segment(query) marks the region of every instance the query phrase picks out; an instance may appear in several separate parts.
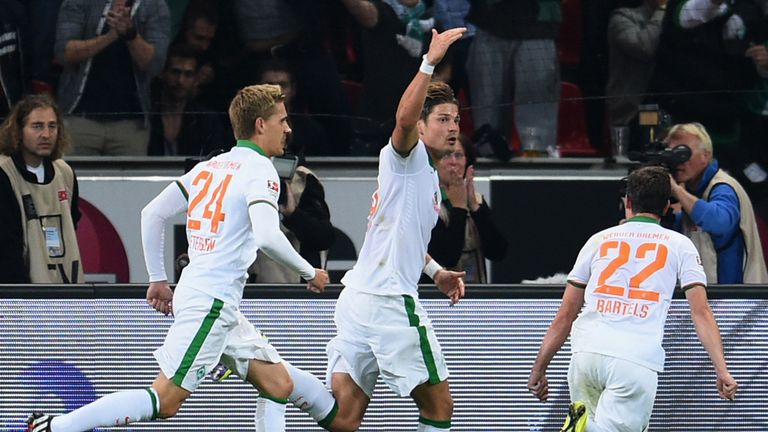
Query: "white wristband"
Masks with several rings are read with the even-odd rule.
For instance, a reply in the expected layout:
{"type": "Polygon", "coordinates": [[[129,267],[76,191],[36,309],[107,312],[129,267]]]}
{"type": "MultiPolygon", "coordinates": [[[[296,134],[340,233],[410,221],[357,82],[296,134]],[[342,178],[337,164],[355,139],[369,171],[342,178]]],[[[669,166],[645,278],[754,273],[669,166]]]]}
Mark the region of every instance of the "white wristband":
{"type": "Polygon", "coordinates": [[[423,73],[428,75],[432,75],[434,71],[435,67],[435,65],[433,65],[428,62],[426,54],[422,57],[424,59],[423,60],[420,66],[419,71],[423,73]]]}
{"type": "Polygon", "coordinates": [[[435,274],[444,268],[433,259],[431,259],[425,266],[423,270],[424,274],[425,274],[434,280],[434,276],[437,275],[435,274]]]}

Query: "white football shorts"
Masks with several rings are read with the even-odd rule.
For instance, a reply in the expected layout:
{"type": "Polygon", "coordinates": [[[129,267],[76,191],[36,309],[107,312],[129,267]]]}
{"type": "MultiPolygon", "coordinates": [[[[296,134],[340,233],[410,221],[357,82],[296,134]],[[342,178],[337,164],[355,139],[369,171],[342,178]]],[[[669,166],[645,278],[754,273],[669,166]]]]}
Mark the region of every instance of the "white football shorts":
{"type": "Polygon", "coordinates": [[[266,337],[249,322],[237,308],[198,290],[178,285],[173,296],[173,306],[175,319],[165,338],[164,344],[153,353],[163,373],[176,384],[188,391],[193,392],[206,375],[221,361],[241,377],[246,379],[250,359],[260,360],[270,363],[278,363],[282,360],[275,348],[270,345],[266,337]]]}
{"type": "Polygon", "coordinates": [[[333,372],[346,372],[370,398],[373,392],[378,376],[398,395],[407,397],[416,386],[425,383],[437,384],[447,379],[449,375],[441,349],[428,316],[417,299],[407,295],[376,295],[345,288],[340,295],[336,305],[334,319],[338,334],[328,343],[327,352],[329,360],[326,379],[330,387],[333,372]],[[341,358],[347,365],[337,367],[341,358]]]}
{"type": "Polygon", "coordinates": [[[591,421],[603,430],[619,432],[639,432],[645,430],[649,422],[657,389],[657,372],[634,362],[606,355],[584,352],[573,353],[568,372],[568,379],[571,401],[584,401],[591,421]]]}

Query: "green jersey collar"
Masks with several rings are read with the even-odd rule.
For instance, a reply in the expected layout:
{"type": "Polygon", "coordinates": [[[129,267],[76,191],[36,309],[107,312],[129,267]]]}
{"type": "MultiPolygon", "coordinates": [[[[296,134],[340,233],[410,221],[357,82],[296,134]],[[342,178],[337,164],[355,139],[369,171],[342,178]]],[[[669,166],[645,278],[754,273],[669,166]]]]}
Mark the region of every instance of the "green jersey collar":
{"type": "Polygon", "coordinates": [[[651,217],[643,216],[635,216],[631,218],[626,222],[642,222],[649,223],[660,224],[660,220],[651,217]]]}
{"type": "Polygon", "coordinates": [[[237,139],[236,147],[242,147],[249,148],[257,152],[263,156],[268,157],[262,148],[255,143],[249,140],[239,139],[238,141],[237,139]]]}

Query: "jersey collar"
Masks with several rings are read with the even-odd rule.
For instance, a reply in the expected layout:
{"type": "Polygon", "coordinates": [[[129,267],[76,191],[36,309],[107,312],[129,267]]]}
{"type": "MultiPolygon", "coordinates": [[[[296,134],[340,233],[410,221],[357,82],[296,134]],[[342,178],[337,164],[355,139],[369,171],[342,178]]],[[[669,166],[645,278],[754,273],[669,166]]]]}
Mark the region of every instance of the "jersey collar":
{"type": "Polygon", "coordinates": [[[631,218],[626,222],[642,222],[649,223],[660,224],[660,220],[655,219],[655,218],[644,216],[635,216],[631,218]]]}
{"type": "Polygon", "coordinates": [[[237,139],[236,147],[240,147],[249,148],[255,151],[263,156],[267,157],[267,156],[263,149],[255,143],[249,140],[239,139],[238,141],[237,139]]]}

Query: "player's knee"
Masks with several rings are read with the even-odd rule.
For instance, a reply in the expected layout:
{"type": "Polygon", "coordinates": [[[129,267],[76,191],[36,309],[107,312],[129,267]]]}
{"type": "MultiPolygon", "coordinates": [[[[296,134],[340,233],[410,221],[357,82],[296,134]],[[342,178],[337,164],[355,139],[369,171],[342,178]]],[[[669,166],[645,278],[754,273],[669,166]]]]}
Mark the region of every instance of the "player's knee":
{"type": "Polygon", "coordinates": [[[160,401],[158,414],[158,418],[165,419],[175,416],[178,412],[183,404],[184,400],[176,400],[168,398],[165,399],[161,398],[160,401]]]}
{"type": "Polygon", "coordinates": [[[426,418],[438,420],[451,419],[453,414],[454,404],[451,394],[448,392],[442,392],[435,395],[426,403],[420,407],[420,414],[426,418]]]}
{"type": "Polygon", "coordinates": [[[261,390],[271,396],[277,398],[288,399],[291,393],[293,392],[294,384],[288,373],[284,374],[277,374],[262,384],[263,388],[261,390]]]}

